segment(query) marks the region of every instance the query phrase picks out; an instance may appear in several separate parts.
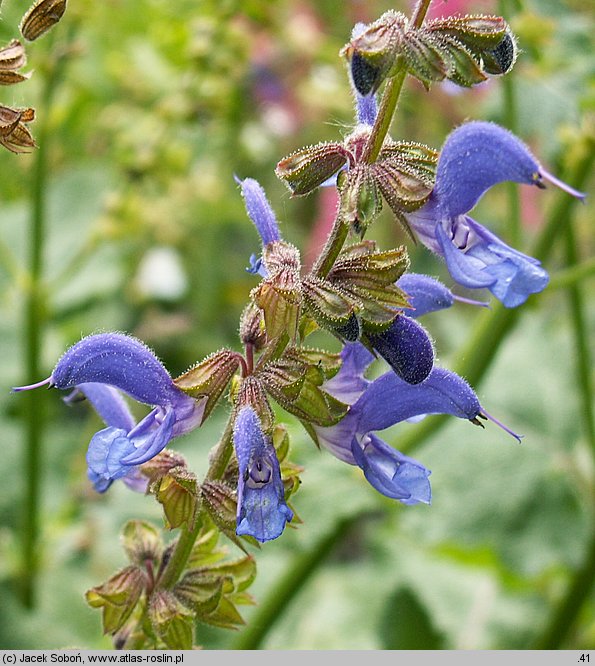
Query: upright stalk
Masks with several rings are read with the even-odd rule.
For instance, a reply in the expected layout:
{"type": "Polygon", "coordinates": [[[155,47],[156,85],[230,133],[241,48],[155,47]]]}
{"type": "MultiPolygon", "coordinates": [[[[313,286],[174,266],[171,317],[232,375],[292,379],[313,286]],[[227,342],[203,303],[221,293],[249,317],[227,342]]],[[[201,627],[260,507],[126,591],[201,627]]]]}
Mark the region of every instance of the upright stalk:
{"type": "MultiPolygon", "coordinates": [[[[407,73],[403,63],[398,61],[396,66],[401,68],[386,83],[375,122],[362,155],[362,162],[369,164],[373,163],[378,157],[390,128],[407,73]]],[[[312,272],[319,277],[325,277],[331,269],[347,238],[349,229],[348,225],[344,222],[339,214],[336,219],[326,244],[314,265],[312,272]]],[[[419,0],[411,19],[411,24],[418,28],[422,25],[432,0],[419,0]]]]}
{"type": "MultiPolygon", "coordinates": [[[[41,109],[36,139],[38,144],[31,180],[31,213],[29,221],[29,240],[28,274],[26,282],[24,334],[26,383],[38,381],[41,375],[41,353],[46,316],[43,265],[46,232],[49,120],[59,69],[59,60],[54,60],[48,67],[41,96],[41,109]]],[[[21,570],[19,576],[21,598],[24,605],[30,609],[35,606],[36,585],[39,569],[39,537],[40,523],[39,516],[43,462],[42,436],[45,429],[45,393],[29,393],[25,398],[25,446],[23,467],[25,492],[24,511],[22,523],[22,539],[21,570]]]]}

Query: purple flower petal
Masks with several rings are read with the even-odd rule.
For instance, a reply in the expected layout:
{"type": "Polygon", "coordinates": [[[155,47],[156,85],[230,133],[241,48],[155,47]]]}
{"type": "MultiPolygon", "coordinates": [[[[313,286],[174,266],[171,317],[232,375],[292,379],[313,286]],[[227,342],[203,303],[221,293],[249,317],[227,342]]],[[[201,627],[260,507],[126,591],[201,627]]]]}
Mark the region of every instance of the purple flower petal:
{"type": "Polygon", "coordinates": [[[364,376],[365,371],[375,358],[361,343],[346,343],[341,351],[342,365],[336,375],[324,383],[324,391],[346,404],[354,404],[370,383],[364,376]]]}
{"type": "Polygon", "coordinates": [[[280,536],[284,529],[286,523],[292,519],[293,513],[285,503],[284,490],[279,464],[273,444],[263,435],[259,418],[253,408],[246,406],[239,411],[234,426],[234,444],[239,467],[237,523],[236,531],[237,535],[250,535],[262,542],[274,539],[280,536]]]}
{"type": "Polygon", "coordinates": [[[117,428],[109,427],[97,432],[91,440],[86,456],[89,471],[95,475],[96,479],[100,478],[107,482],[115,480],[124,476],[130,471],[130,466],[121,465],[120,458],[134,451],[134,445],[128,437],[127,431],[117,428]]]}
{"type": "Polygon", "coordinates": [[[186,395],[175,386],[168,372],[152,351],[140,341],[133,337],[118,333],[105,333],[86,337],[66,351],[55,367],[51,377],[52,384],[60,389],[73,388],[81,384],[92,383],[108,384],[120,389],[140,402],[152,405],[160,405],[175,404],[177,401],[187,399],[186,395]]]}
{"type": "Polygon", "coordinates": [[[128,435],[134,446],[134,451],[125,456],[120,459],[121,464],[126,465],[139,465],[151,459],[164,449],[173,436],[173,428],[176,417],[174,410],[167,407],[163,418],[159,420],[155,418],[155,410],[146,416],[128,435]]]}
{"type": "Polygon", "coordinates": [[[511,181],[540,186],[542,177],[539,163],[525,144],[509,131],[495,124],[481,121],[466,122],[457,128],[447,137],[439,157],[434,195],[438,200],[443,214],[449,218],[466,213],[472,209],[484,193],[495,184],[506,181],[511,181]]]}
{"type": "Polygon", "coordinates": [[[436,279],[426,275],[411,273],[405,273],[395,284],[404,291],[408,298],[411,308],[404,309],[405,313],[410,317],[417,318],[431,312],[451,307],[455,300],[451,291],[444,285],[436,279]]]}
{"type": "Polygon", "coordinates": [[[420,502],[431,504],[431,487],[428,478],[430,472],[422,464],[392,448],[374,434],[369,434],[360,441],[353,439],[352,444],[352,451],[357,465],[362,469],[367,480],[375,489],[385,496],[399,500],[406,504],[416,504],[420,502]]]}
{"type": "Polygon", "coordinates": [[[261,237],[263,246],[271,242],[278,241],[281,239],[277,221],[274,213],[268,201],[263,188],[256,180],[249,178],[242,180],[236,178],[236,180],[241,186],[242,194],[244,198],[246,210],[261,237]]]}
{"type": "Polygon", "coordinates": [[[466,287],[473,288],[486,287],[507,307],[516,307],[524,303],[531,294],[541,292],[549,283],[549,276],[537,260],[511,248],[468,216],[462,216],[458,218],[459,227],[466,228],[466,246],[457,247],[447,235],[441,225],[437,226],[437,236],[448,268],[454,280],[466,287]]]}
{"type": "Polygon", "coordinates": [[[77,387],[90,402],[99,415],[107,425],[129,431],[135,426],[136,422],[126,402],[118,390],[110,386],[96,383],[84,383],[77,387]]]}
{"type": "Polygon", "coordinates": [[[482,410],[478,398],[467,382],[457,374],[435,366],[427,378],[422,384],[411,384],[402,380],[393,373],[389,372],[376,379],[351,409],[358,421],[356,429],[357,434],[363,435],[370,432],[383,430],[404,420],[423,414],[447,414],[470,420],[475,419],[482,410]]]}
{"type": "Polygon", "coordinates": [[[356,104],[357,110],[357,118],[359,123],[371,126],[373,126],[378,113],[378,107],[375,94],[362,95],[355,89],[356,104]]]}

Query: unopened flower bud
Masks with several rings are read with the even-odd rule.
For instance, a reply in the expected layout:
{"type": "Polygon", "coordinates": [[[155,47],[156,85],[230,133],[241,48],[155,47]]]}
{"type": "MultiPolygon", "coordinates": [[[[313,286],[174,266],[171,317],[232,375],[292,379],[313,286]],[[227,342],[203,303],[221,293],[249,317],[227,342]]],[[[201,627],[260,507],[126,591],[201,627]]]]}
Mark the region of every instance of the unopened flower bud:
{"type": "Polygon", "coordinates": [[[141,520],[130,520],[124,527],[122,533],[122,538],[123,546],[132,564],[143,566],[148,560],[157,563],[162,555],[163,547],[163,543],[159,532],[153,525],[141,520]]]}
{"type": "Polygon", "coordinates": [[[249,302],[243,312],[240,321],[239,334],[241,342],[245,345],[251,344],[255,351],[259,351],[264,345],[266,341],[266,333],[263,315],[262,311],[253,303],[249,302]]]}

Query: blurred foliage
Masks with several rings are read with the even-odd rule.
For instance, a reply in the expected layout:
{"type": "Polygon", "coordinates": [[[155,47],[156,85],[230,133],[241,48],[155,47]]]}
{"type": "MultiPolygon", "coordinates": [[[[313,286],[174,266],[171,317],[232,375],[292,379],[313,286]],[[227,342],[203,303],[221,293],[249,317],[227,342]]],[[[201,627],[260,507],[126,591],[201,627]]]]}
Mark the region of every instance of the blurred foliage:
{"type": "MultiPolygon", "coordinates": [[[[313,258],[330,204],[326,193],[293,200],[272,172],[278,159],[303,145],[337,137],[352,121],[352,103],[344,65],[337,55],[356,21],[371,21],[394,4],[383,1],[149,0],[69,3],[65,17],[46,37],[26,46],[32,79],[2,91],[4,103],[37,109],[36,125],[48,124],[43,149],[48,157],[47,236],[44,254],[48,324],[44,333],[43,360],[47,376],[62,351],[85,334],[101,330],[126,330],[152,345],[174,376],[221,346],[237,346],[237,321],[255,279],[244,270],[260,242],[246,215],[233,175],[258,178],[280,217],[283,235],[301,248],[306,262],[313,258]],[[44,83],[59,56],[63,58],[49,108],[44,102],[44,83]]],[[[342,518],[362,515],[302,587],[259,646],[272,649],[376,649],[380,648],[517,649],[530,648],[583,561],[593,536],[595,472],[577,389],[572,331],[564,291],[552,289],[530,300],[520,324],[509,337],[478,394],[486,409],[526,436],[520,446],[492,427],[482,432],[464,423],[452,423],[415,452],[433,472],[434,506],[404,507],[377,495],[355,470],[316,450],[297,422],[287,417],[297,464],[304,465],[303,484],[294,502],[303,524],[256,553],[259,574],[251,590],[258,604],[275,593],[278,580],[342,518]]],[[[52,393],[43,456],[41,574],[38,607],[23,611],[11,583],[18,563],[23,484],[21,406],[8,387],[22,383],[24,274],[36,154],[17,156],[0,152],[0,364],[5,391],[0,393],[4,459],[0,493],[0,648],[111,647],[100,635],[100,617],[86,606],[83,593],[125,563],[117,538],[123,524],[134,517],[163,526],[159,505],[116,484],[105,496],[96,495],[86,482],[84,452],[100,421],[83,407],[68,408],[52,393]]],[[[582,138],[595,132],[594,18],[582,2],[504,2],[523,51],[511,77],[515,92],[517,133],[529,143],[546,166],[562,177],[572,168],[582,138]]],[[[495,80],[470,92],[437,85],[428,93],[410,80],[391,135],[439,147],[450,128],[470,117],[506,123],[502,82],[495,80]]],[[[450,316],[428,316],[442,365],[450,366],[477,313],[463,304],[450,316]]],[[[222,421],[217,415],[200,430],[176,443],[199,478],[222,421]]],[[[522,190],[525,248],[553,204],[553,193],[522,190]]],[[[592,595],[561,648],[595,648],[595,601],[592,595]]],[[[506,237],[506,190],[496,188],[476,207],[477,218],[506,237]]],[[[573,221],[580,259],[594,256],[593,205],[578,207],[573,221]]],[[[4,0],[0,25],[2,43],[17,37],[22,3],[4,0]]],[[[448,279],[441,264],[421,247],[411,247],[412,269],[448,279]]],[[[197,642],[210,649],[234,647],[228,632],[199,625],[197,642]]],[[[386,247],[406,241],[385,217],[371,231],[386,247]]],[[[498,11],[497,2],[458,3],[470,11],[498,11]]],[[[546,265],[553,275],[566,264],[560,249],[546,265]]],[[[585,315],[589,331],[595,330],[595,303],[591,297],[585,315]]],[[[416,426],[400,425],[388,439],[398,447],[399,434],[416,426]]],[[[247,625],[259,608],[245,611],[247,625]]]]}

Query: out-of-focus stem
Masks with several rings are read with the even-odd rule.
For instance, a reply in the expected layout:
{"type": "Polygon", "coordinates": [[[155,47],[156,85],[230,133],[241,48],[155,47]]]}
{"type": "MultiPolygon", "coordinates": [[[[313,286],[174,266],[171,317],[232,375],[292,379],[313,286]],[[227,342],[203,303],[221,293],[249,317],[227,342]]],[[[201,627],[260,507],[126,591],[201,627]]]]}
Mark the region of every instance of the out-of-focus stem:
{"type": "Polygon", "coordinates": [[[287,569],[283,577],[271,587],[272,591],[260,605],[250,620],[250,624],[242,632],[233,646],[235,650],[252,650],[259,649],[264,639],[276,621],[280,618],[287,607],[311,577],[320,567],[332,551],[333,547],[343,539],[353,525],[362,518],[361,513],[341,520],[334,524],[332,530],[327,534],[311,549],[295,557],[291,565],[287,569]]]}
{"type": "MultiPolygon", "coordinates": [[[[518,184],[511,182],[506,183],[508,204],[507,225],[507,240],[512,247],[519,247],[521,240],[521,234],[520,198],[518,184]]],[[[511,76],[505,76],[501,78],[501,82],[503,97],[503,115],[504,125],[515,134],[518,134],[518,127],[517,100],[515,78],[511,76]]],[[[509,4],[512,4],[507,0],[499,0],[498,6],[501,16],[509,19],[509,4]]]]}
{"type": "Polygon", "coordinates": [[[548,290],[565,288],[589,278],[595,277],[595,257],[585,260],[580,263],[558,271],[552,276],[548,286],[548,290]]]}
{"type": "Polygon", "coordinates": [[[544,630],[529,648],[533,650],[552,650],[559,649],[570,632],[585,602],[590,596],[595,580],[595,529],[591,535],[584,561],[572,580],[565,594],[556,606],[544,630]]]}
{"type": "MultiPolygon", "coordinates": [[[[575,282],[568,287],[568,295],[572,325],[574,330],[576,354],[576,366],[577,386],[579,387],[582,405],[581,413],[585,434],[590,444],[593,455],[595,456],[595,422],[593,406],[593,386],[591,376],[591,371],[593,367],[593,361],[590,350],[588,329],[585,314],[585,292],[580,282],[575,282]]],[[[576,236],[571,222],[566,228],[565,238],[566,242],[566,257],[568,265],[577,265],[579,258],[576,236]]]]}
{"type": "MultiPolygon", "coordinates": [[[[42,109],[36,135],[38,146],[32,174],[31,189],[31,212],[30,219],[28,271],[25,300],[24,342],[25,346],[25,373],[28,383],[39,380],[41,372],[41,352],[46,315],[43,275],[43,258],[46,230],[46,206],[48,171],[49,121],[55,90],[60,74],[63,58],[57,58],[49,64],[40,100],[42,109]]],[[[35,590],[39,567],[39,515],[43,461],[42,438],[45,427],[45,393],[30,393],[25,396],[25,450],[23,467],[25,483],[24,515],[22,525],[22,544],[21,569],[19,577],[21,597],[25,607],[32,608],[35,604],[35,590]]]]}

